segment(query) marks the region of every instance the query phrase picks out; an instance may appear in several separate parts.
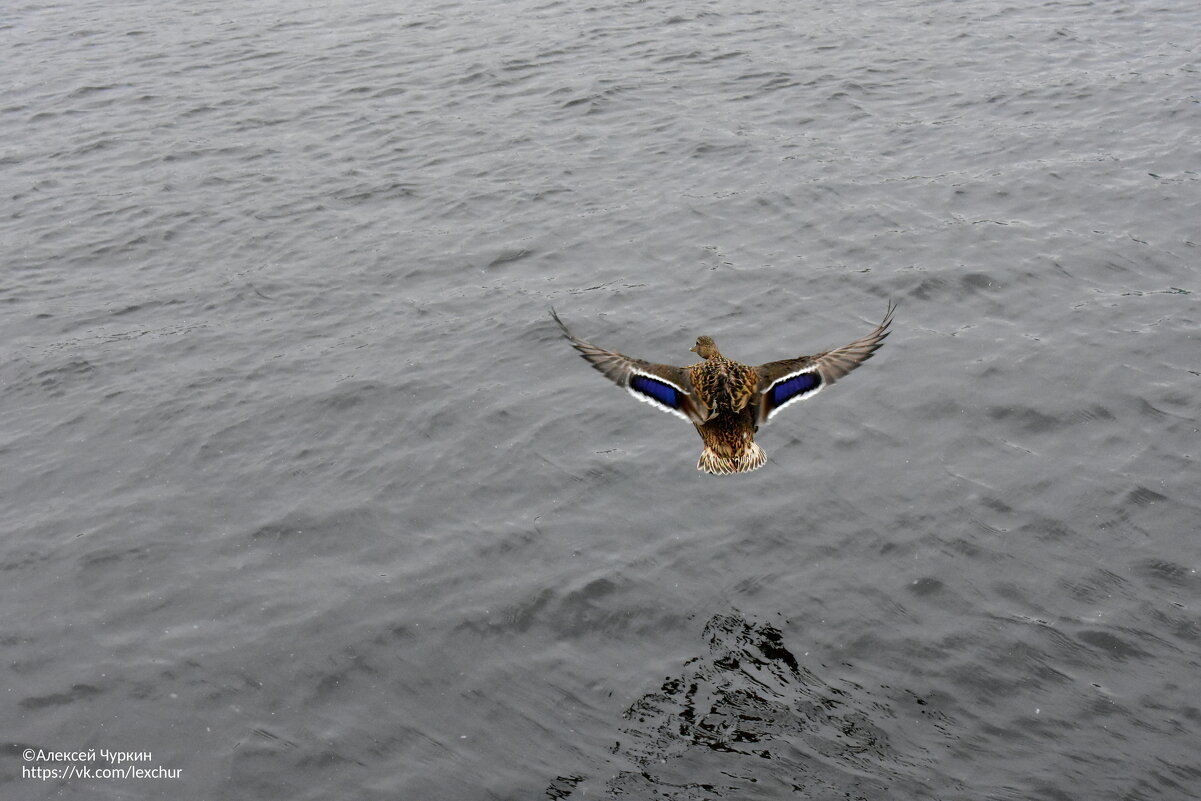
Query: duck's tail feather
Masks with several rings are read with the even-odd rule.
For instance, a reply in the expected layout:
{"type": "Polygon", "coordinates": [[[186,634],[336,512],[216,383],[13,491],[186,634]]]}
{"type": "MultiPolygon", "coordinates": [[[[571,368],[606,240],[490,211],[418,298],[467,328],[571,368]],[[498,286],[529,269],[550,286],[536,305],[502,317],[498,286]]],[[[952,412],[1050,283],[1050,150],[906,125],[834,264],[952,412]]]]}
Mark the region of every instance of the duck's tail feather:
{"type": "Polygon", "coordinates": [[[729,456],[721,455],[707,444],[698,460],[697,469],[713,475],[726,475],[736,473],[749,472],[763,466],[767,460],[766,454],[756,442],[752,441],[737,454],[729,456]]]}

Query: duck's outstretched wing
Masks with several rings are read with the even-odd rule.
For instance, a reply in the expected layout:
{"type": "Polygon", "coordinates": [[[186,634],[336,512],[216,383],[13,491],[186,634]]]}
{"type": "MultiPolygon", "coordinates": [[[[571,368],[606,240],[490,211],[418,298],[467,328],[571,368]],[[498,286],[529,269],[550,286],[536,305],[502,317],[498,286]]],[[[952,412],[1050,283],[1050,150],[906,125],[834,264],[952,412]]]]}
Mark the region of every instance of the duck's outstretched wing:
{"type": "Polygon", "coordinates": [[[759,387],[757,393],[757,418],[761,424],[769,421],[776,413],[794,402],[811,397],[825,387],[846,375],[872,356],[883,345],[896,305],[890,302],[885,317],[872,333],[845,346],[820,354],[766,363],[755,368],[759,376],[759,387]]]}
{"type": "Polygon", "coordinates": [[[572,345],[594,367],[615,383],[626,388],[635,398],[697,425],[704,423],[710,412],[695,392],[687,370],[680,367],[652,363],[601,348],[574,336],[552,308],[551,315],[572,345]]]}

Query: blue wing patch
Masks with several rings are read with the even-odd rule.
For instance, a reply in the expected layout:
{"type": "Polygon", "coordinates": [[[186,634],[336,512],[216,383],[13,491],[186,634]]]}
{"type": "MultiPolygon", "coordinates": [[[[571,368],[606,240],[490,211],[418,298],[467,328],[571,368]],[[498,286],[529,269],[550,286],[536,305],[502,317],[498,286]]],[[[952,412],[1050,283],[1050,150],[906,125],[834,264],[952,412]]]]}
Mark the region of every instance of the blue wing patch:
{"type": "Polygon", "coordinates": [[[629,385],[631,389],[644,395],[664,405],[677,410],[681,407],[681,393],[674,387],[662,381],[637,373],[631,376],[629,385]]]}
{"type": "Polygon", "coordinates": [[[777,408],[800,395],[806,394],[817,390],[822,384],[821,376],[815,372],[802,373],[781,381],[772,386],[770,390],[771,406],[777,408]]]}

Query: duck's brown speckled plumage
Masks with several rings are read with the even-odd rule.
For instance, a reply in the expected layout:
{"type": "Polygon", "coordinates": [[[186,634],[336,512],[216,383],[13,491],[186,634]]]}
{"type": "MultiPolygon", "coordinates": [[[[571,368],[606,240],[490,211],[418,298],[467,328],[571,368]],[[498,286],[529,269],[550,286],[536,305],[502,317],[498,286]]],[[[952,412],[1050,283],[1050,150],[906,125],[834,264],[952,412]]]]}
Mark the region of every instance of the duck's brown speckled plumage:
{"type": "Polygon", "coordinates": [[[817,393],[870,358],[886,338],[895,306],[891,302],[882,323],[870,334],[843,347],[815,355],[777,361],[753,367],[723,357],[712,338],[702,335],[691,350],[701,356],[701,361],[686,368],[652,363],[598,347],[574,336],[552,310],[551,315],[580,354],[613,382],[623,386],[636,398],[695,424],[705,446],[697,465],[704,472],[719,475],[752,471],[766,463],[766,455],[753,438],[759,427],[786,406],[817,393]]]}
{"type": "Polygon", "coordinates": [[[723,357],[712,338],[700,337],[692,350],[702,356],[702,361],[687,368],[692,385],[703,404],[710,410],[710,418],[697,427],[705,446],[697,468],[712,474],[724,474],[754,470],[766,463],[766,455],[754,440],[754,433],[759,429],[751,401],[760,380],[754,368],[723,357]]]}

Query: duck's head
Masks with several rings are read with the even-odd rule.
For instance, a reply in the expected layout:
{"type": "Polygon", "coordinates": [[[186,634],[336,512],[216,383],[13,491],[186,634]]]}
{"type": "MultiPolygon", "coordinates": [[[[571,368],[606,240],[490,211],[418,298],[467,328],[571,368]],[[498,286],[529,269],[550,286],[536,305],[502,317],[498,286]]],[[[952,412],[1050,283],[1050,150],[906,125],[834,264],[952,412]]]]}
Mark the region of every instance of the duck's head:
{"type": "Polygon", "coordinates": [[[707,360],[721,355],[713,339],[708,336],[700,336],[690,351],[696,353],[702,358],[707,360]]]}

